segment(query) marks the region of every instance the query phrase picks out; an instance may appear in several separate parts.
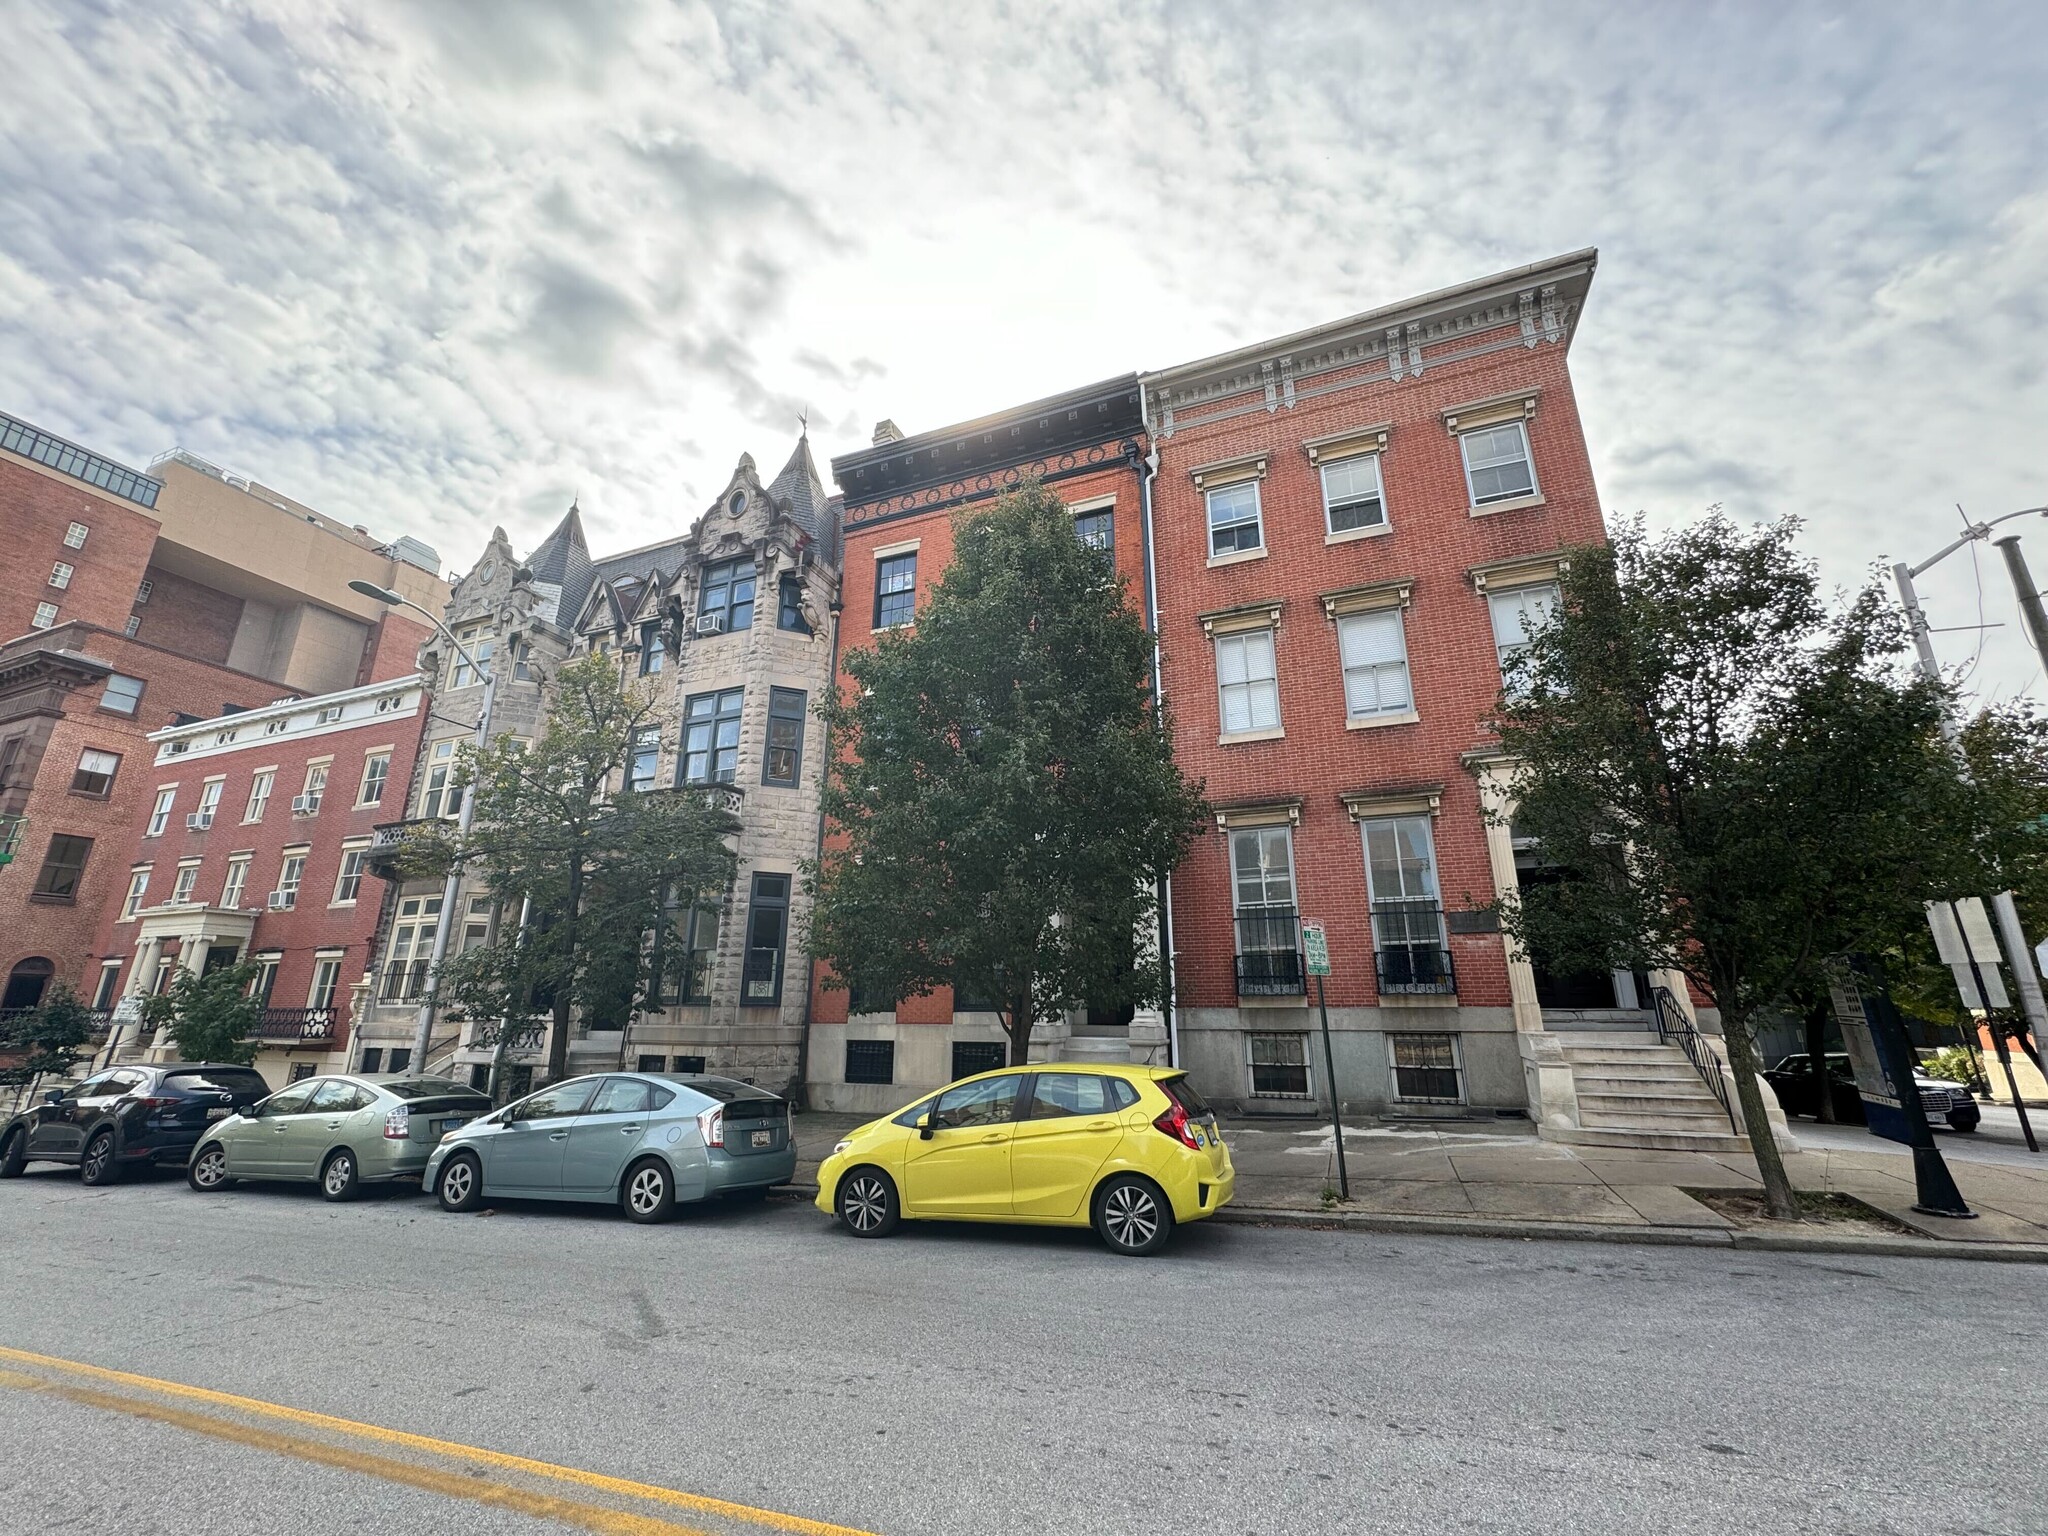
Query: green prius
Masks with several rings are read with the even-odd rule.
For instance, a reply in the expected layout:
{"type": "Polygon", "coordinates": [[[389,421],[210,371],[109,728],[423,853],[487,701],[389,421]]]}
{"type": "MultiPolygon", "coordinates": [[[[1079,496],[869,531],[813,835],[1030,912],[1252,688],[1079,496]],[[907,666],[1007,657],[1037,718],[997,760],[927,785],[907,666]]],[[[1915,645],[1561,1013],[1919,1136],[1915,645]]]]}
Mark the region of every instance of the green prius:
{"type": "Polygon", "coordinates": [[[329,1201],[352,1199],[367,1181],[404,1181],[417,1185],[431,1153],[445,1135],[494,1108],[489,1097],[448,1079],[338,1075],[310,1078],[294,1084],[218,1123],[197,1143],[187,1167],[188,1184],[202,1193],[228,1188],[241,1179],[315,1182],[329,1201]]]}

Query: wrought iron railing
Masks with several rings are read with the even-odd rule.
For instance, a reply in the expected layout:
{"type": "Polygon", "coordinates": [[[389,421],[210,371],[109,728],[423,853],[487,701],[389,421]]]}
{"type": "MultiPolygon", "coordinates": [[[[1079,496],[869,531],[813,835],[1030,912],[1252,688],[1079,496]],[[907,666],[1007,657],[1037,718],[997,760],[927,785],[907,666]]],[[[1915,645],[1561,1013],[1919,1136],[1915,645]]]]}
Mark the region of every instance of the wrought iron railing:
{"type": "Polygon", "coordinates": [[[1236,916],[1236,985],[1239,996],[1277,996],[1306,994],[1305,973],[1300,942],[1299,911],[1287,906],[1240,907],[1236,916]]]}
{"type": "Polygon", "coordinates": [[[259,1018],[253,1037],[266,1043],[327,1042],[334,1037],[336,1025],[336,1011],[333,1007],[321,1008],[267,1008],[259,1018]]]}
{"type": "Polygon", "coordinates": [[[426,959],[411,962],[397,961],[389,962],[385,969],[383,985],[379,993],[379,1002],[406,1002],[419,1000],[425,994],[430,964],[426,959]]]}
{"type": "Polygon", "coordinates": [[[783,951],[778,948],[749,948],[743,959],[741,981],[741,1001],[757,1003],[772,1001],[778,996],[783,964],[783,951]]]}
{"type": "MultiPolygon", "coordinates": [[[[85,1012],[88,1043],[104,1043],[111,1025],[112,1009],[92,1009],[85,1012]]],[[[0,1040],[4,1038],[12,1027],[37,1012],[35,1008],[0,1009],[0,1040]]]]}
{"type": "Polygon", "coordinates": [[[1376,949],[1375,958],[1378,991],[1383,994],[1414,995],[1453,995],[1456,991],[1453,957],[1448,949],[1404,944],[1376,949]]]}
{"type": "Polygon", "coordinates": [[[502,1038],[503,1048],[508,1056],[537,1052],[544,1046],[549,1026],[546,1021],[514,1021],[507,1023],[496,1020],[475,1022],[468,1044],[471,1049],[496,1051],[502,1038]]]}
{"type": "Polygon", "coordinates": [[[1729,1119],[1731,1132],[1741,1135],[1741,1128],[1729,1097],[1727,1081],[1719,1058],[1668,988],[1656,987],[1653,991],[1652,1015],[1660,1039],[1681,1049],[1703,1079],[1729,1119]]]}

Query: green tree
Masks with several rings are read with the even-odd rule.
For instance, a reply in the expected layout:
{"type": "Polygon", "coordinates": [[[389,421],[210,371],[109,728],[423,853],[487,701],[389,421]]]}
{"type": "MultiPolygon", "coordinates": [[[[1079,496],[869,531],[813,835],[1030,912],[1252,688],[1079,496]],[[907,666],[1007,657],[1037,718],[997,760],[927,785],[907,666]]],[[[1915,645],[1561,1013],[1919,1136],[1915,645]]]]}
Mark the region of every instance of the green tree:
{"type": "Polygon", "coordinates": [[[37,1008],[6,1025],[0,1035],[0,1050],[17,1059],[0,1069],[0,1086],[33,1089],[43,1075],[67,1076],[83,1057],[77,1048],[91,1039],[92,1014],[67,983],[58,982],[47,988],[37,1008]]]}
{"type": "Polygon", "coordinates": [[[1763,1010],[1802,1009],[1830,952],[1885,949],[1919,920],[1922,900],[1970,887],[1979,869],[1970,830],[1977,810],[1939,731],[1946,694],[1903,667],[1904,627],[1874,587],[1832,608],[1794,545],[1795,520],[1742,530],[1717,510],[1693,526],[1653,540],[1639,521],[1617,530],[1612,546],[1574,552],[1557,616],[1531,639],[1497,713],[1501,744],[1514,762],[1512,822],[1571,878],[1529,889],[1502,913],[1508,930],[1527,951],[1569,968],[1672,968],[1686,973],[1718,1007],[1742,1108],[1772,1214],[1794,1220],[1799,1212],[1767,1120],[1753,1025],[1763,1010]]]}
{"type": "Polygon", "coordinates": [[[643,1006],[664,967],[679,964],[676,911],[729,888],[736,862],[726,840],[740,825],[702,789],[622,790],[636,734],[661,722],[653,700],[621,679],[618,658],[594,654],[563,666],[549,685],[544,726],[530,749],[505,736],[462,754],[462,772],[476,797],[473,824],[466,838],[451,829],[416,833],[401,852],[400,871],[409,878],[462,866],[482,881],[512,918],[530,902],[525,932],[503,921],[498,942],[446,960],[439,975],[440,997],[474,1016],[524,1018],[543,1010],[552,1017],[548,1070],[551,1079],[565,1075],[572,1017],[624,1026],[643,1006]]]}
{"type": "Polygon", "coordinates": [[[252,1064],[261,1047],[256,1033],[267,1003],[252,991],[261,969],[253,960],[200,973],[178,967],[165,991],[149,998],[143,1005],[143,1018],[151,1027],[165,1031],[175,1042],[181,1059],[196,1062],[252,1064]]]}
{"type": "Polygon", "coordinates": [[[1041,485],[1031,484],[955,518],[952,561],[914,622],[845,659],[852,685],[823,708],[838,745],[825,803],[838,834],[816,874],[811,943],[842,984],[867,999],[904,999],[950,983],[957,995],[994,1002],[1005,1024],[1012,1064],[1026,1061],[1032,1021],[1080,1005],[1135,1006],[1163,996],[1158,956],[1142,937],[1152,930],[1158,877],[1184,858],[1205,814],[1200,787],[1184,778],[1172,759],[1170,729],[1150,693],[1151,642],[1106,554],[1080,543],[1067,508],[1041,485]]]}

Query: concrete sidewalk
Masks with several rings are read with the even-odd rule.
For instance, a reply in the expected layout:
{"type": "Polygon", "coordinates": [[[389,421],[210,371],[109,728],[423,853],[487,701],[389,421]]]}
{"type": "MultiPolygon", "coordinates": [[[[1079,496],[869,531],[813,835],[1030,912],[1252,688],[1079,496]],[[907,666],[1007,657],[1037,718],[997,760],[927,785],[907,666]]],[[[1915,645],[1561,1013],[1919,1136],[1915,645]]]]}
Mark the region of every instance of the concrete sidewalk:
{"type": "MultiPolygon", "coordinates": [[[[1239,1175],[1231,1214],[1239,1219],[1326,1220],[1367,1226],[1383,1219],[1489,1232],[1571,1230],[1582,1234],[1726,1240],[1738,1226],[1687,1192],[1760,1190],[1754,1159],[1746,1155],[1576,1147],[1540,1140],[1526,1122],[1449,1121],[1431,1125],[1361,1121],[1343,1127],[1351,1199],[1339,1200],[1332,1128],[1309,1121],[1230,1119],[1222,1123],[1239,1175]]],[[[1999,1135],[1938,1137],[1949,1166],[1977,1220],[1953,1220],[1916,1213],[1911,1153],[1855,1127],[1825,1127],[1801,1120],[1793,1127],[1803,1149],[1785,1158],[1796,1189],[1852,1196],[1923,1236],[1887,1238],[1893,1244],[2007,1249],[2012,1257],[2035,1246],[2048,1259],[2048,1154],[2034,1156],[1999,1135]]],[[[861,1116],[804,1114],[796,1119],[800,1183],[814,1186],[817,1164],[861,1116]]]]}

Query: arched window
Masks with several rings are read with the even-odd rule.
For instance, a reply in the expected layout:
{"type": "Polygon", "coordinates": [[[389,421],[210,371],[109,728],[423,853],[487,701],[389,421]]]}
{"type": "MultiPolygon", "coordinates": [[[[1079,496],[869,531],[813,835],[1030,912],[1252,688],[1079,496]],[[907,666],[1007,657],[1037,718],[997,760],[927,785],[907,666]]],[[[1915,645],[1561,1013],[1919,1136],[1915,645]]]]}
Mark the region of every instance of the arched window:
{"type": "Polygon", "coordinates": [[[4,993],[0,998],[0,1011],[34,1008],[39,1004],[54,972],[54,964],[46,958],[32,957],[18,962],[9,974],[4,993]]]}

